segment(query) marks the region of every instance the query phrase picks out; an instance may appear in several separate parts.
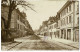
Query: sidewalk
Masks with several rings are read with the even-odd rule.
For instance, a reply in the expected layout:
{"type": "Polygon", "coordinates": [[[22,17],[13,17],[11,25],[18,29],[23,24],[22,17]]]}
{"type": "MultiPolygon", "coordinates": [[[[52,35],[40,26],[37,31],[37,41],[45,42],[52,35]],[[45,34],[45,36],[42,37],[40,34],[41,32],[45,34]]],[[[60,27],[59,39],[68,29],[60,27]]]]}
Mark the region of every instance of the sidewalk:
{"type": "Polygon", "coordinates": [[[37,38],[37,36],[33,35],[34,36],[28,36],[17,38],[14,39],[15,42],[1,42],[1,50],[4,51],[9,50],[18,45],[21,43],[30,41],[31,38],[32,40],[37,39],[37,41],[39,37],[37,38]],[[26,40],[26,41],[25,42],[25,40],[26,40]]]}
{"type": "Polygon", "coordinates": [[[1,49],[2,51],[6,51],[12,48],[21,43],[22,42],[1,42],[1,49]]]}
{"type": "Polygon", "coordinates": [[[7,50],[9,48],[11,48],[6,46],[13,43],[11,42],[1,42],[1,50],[7,50]]]}
{"type": "MultiPolygon", "coordinates": [[[[47,40],[52,42],[55,41],[56,41],[63,44],[73,47],[79,49],[79,42],[74,42],[71,40],[69,40],[58,38],[53,37],[51,40],[51,37],[48,37],[47,40]]],[[[41,37],[42,37],[42,36],[41,35],[41,37]]]]}

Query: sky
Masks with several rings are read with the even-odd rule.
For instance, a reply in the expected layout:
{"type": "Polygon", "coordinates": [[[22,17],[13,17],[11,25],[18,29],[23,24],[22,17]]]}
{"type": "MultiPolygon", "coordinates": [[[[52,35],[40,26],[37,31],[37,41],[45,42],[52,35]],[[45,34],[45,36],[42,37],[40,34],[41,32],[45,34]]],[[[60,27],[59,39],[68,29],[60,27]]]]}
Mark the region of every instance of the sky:
{"type": "Polygon", "coordinates": [[[39,29],[40,25],[42,25],[42,22],[49,19],[50,16],[56,16],[57,13],[66,2],[66,0],[28,0],[29,3],[33,4],[33,9],[37,11],[35,12],[29,9],[26,11],[25,11],[27,16],[28,17],[26,17],[30,24],[33,30],[39,29]]]}

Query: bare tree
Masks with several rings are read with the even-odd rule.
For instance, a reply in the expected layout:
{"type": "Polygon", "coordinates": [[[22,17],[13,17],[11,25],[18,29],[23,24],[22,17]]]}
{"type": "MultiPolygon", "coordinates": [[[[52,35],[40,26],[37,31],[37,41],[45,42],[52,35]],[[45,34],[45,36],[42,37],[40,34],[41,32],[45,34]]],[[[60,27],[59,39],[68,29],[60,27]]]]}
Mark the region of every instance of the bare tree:
{"type": "MultiPolygon", "coordinates": [[[[34,6],[33,5],[26,1],[22,0],[21,1],[19,0],[2,0],[2,2],[7,1],[8,1],[9,7],[8,19],[6,29],[6,42],[8,38],[7,38],[9,34],[9,31],[11,19],[12,12],[15,8],[16,9],[17,6],[19,5],[26,9],[27,11],[26,7],[30,8],[31,10],[36,11],[30,6],[34,6]]],[[[13,39],[14,39],[14,38],[13,37],[13,39]]]]}

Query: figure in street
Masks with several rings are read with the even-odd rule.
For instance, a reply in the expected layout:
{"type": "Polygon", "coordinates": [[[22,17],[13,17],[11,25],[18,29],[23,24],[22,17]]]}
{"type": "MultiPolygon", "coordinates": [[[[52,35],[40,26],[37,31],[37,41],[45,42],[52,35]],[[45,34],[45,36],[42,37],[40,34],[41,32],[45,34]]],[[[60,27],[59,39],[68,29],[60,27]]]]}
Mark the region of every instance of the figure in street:
{"type": "Polygon", "coordinates": [[[48,35],[47,37],[47,32],[45,32],[44,35],[44,40],[48,40],[47,39],[48,35]]]}
{"type": "Polygon", "coordinates": [[[50,32],[50,36],[52,40],[52,32],[50,32]]]}

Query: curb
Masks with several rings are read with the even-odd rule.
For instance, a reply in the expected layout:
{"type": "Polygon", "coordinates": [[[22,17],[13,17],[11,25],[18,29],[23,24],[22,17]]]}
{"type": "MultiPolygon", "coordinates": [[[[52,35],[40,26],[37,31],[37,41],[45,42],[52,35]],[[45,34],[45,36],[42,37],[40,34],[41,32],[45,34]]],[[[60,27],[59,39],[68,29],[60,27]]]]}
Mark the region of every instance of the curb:
{"type": "Polygon", "coordinates": [[[10,48],[7,50],[9,50],[15,47],[21,43],[23,42],[20,42],[10,48]]]}
{"type": "Polygon", "coordinates": [[[68,46],[70,46],[74,48],[79,49],[79,48],[71,45],[60,42],[58,42],[64,44],[68,46]]]}
{"type": "Polygon", "coordinates": [[[56,41],[63,44],[64,44],[68,46],[70,46],[74,48],[78,49],[80,48],[67,44],[62,42],[56,41]]]}

